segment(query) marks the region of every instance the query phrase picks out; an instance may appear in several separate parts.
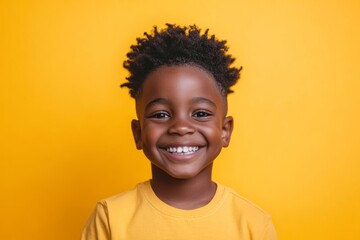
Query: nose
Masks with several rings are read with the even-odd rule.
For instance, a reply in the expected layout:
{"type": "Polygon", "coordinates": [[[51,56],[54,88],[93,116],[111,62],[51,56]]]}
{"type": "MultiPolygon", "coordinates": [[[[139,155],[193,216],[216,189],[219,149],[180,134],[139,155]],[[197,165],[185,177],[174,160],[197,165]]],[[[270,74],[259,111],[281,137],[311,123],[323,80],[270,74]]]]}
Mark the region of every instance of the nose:
{"type": "Polygon", "coordinates": [[[195,127],[192,125],[191,120],[192,119],[188,119],[184,116],[180,117],[174,117],[171,125],[168,131],[170,133],[168,134],[173,134],[182,135],[191,134],[195,132],[195,127]]]}

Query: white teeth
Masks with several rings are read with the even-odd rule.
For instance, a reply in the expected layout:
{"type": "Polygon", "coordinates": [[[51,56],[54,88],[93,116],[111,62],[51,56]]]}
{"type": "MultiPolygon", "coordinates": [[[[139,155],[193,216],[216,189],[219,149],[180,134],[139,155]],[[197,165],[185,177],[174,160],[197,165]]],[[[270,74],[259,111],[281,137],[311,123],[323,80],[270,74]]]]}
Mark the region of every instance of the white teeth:
{"type": "Polygon", "coordinates": [[[167,149],[166,150],[171,153],[182,154],[191,154],[197,151],[200,148],[197,146],[190,147],[188,146],[180,147],[180,146],[178,147],[167,147],[167,149]]]}
{"type": "Polygon", "coordinates": [[[178,147],[177,150],[178,153],[181,153],[182,152],[182,148],[180,147],[178,147]]]}

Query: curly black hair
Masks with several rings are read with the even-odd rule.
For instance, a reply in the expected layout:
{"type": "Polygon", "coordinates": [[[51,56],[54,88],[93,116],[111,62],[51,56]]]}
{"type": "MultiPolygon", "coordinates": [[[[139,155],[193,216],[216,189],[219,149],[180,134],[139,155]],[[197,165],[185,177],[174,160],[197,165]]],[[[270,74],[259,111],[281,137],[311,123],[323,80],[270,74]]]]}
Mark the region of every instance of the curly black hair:
{"type": "Polygon", "coordinates": [[[141,90],[141,87],[148,74],[159,67],[164,65],[168,66],[179,65],[194,65],[204,69],[212,75],[220,87],[225,96],[233,91],[229,88],[236,83],[240,76],[240,72],[242,68],[229,67],[235,60],[232,56],[226,53],[228,49],[226,45],[226,41],[216,39],[214,35],[208,36],[208,28],[203,34],[200,29],[195,25],[187,27],[182,27],[172,24],[166,24],[167,28],[160,30],[155,26],[151,34],[144,33],[145,38],[137,38],[137,44],[131,46],[131,51],[127,53],[127,60],[124,60],[123,67],[129,71],[130,76],[126,78],[128,82],[121,84],[121,87],[128,87],[131,97],[137,98],[141,90]]]}

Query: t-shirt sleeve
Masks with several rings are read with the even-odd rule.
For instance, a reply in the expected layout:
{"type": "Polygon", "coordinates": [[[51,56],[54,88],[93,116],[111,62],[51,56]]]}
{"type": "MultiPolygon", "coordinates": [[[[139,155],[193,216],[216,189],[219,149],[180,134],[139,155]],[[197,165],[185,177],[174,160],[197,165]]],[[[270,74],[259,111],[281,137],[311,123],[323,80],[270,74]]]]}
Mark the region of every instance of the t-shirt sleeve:
{"type": "Polygon", "coordinates": [[[275,228],[270,218],[269,221],[265,229],[264,228],[264,232],[263,235],[261,239],[264,240],[278,240],[278,239],[275,228]]]}
{"type": "Polygon", "coordinates": [[[108,213],[106,205],[106,203],[98,203],[95,210],[94,211],[88,221],[83,231],[81,236],[81,240],[109,240],[111,239],[111,235],[110,231],[108,213]]]}

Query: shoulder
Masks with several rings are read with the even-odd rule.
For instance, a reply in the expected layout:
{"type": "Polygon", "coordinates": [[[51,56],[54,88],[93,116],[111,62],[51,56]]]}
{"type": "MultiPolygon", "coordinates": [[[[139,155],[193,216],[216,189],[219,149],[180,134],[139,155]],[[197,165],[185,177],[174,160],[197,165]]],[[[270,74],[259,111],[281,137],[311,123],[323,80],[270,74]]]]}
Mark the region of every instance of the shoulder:
{"type": "Polygon", "coordinates": [[[106,205],[110,204],[110,205],[124,202],[125,201],[132,200],[132,199],[137,197],[138,193],[138,187],[144,183],[140,183],[135,186],[135,187],[131,189],[117,194],[106,198],[99,201],[99,203],[106,204],[106,205]]]}
{"type": "Polygon", "coordinates": [[[246,239],[260,239],[275,240],[277,239],[277,235],[270,215],[260,207],[251,201],[238,194],[236,191],[231,188],[223,186],[225,190],[224,199],[224,206],[227,210],[228,214],[232,216],[239,226],[241,230],[247,237],[246,239]]]}
{"type": "Polygon", "coordinates": [[[99,201],[97,204],[100,208],[104,208],[107,213],[109,216],[111,219],[111,215],[115,213],[125,215],[129,212],[129,214],[136,210],[137,207],[142,200],[142,195],[140,191],[140,190],[146,182],[144,182],[136,185],[134,188],[118,194],[104,199],[99,201]]]}
{"type": "Polygon", "coordinates": [[[266,218],[270,218],[270,215],[260,207],[256,204],[246,198],[242,196],[233,189],[229,187],[225,186],[225,191],[227,195],[228,200],[229,202],[230,200],[233,205],[244,213],[257,215],[258,216],[262,216],[266,218]]]}
{"type": "Polygon", "coordinates": [[[272,222],[271,216],[259,206],[239,194],[231,188],[225,186],[226,199],[224,203],[230,210],[234,214],[236,219],[241,223],[241,225],[245,226],[249,229],[256,229],[261,231],[259,232],[263,232],[270,231],[275,233],[272,222]]]}
{"type": "Polygon", "coordinates": [[[136,188],[116,195],[102,200],[98,201],[95,208],[86,225],[83,230],[81,239],[111,239],[111,230],[113,227],[113,222],[121,216],[129,215],[129,209],[134,209],[133,204],[135,198],[136,200],[136,188]]]}

